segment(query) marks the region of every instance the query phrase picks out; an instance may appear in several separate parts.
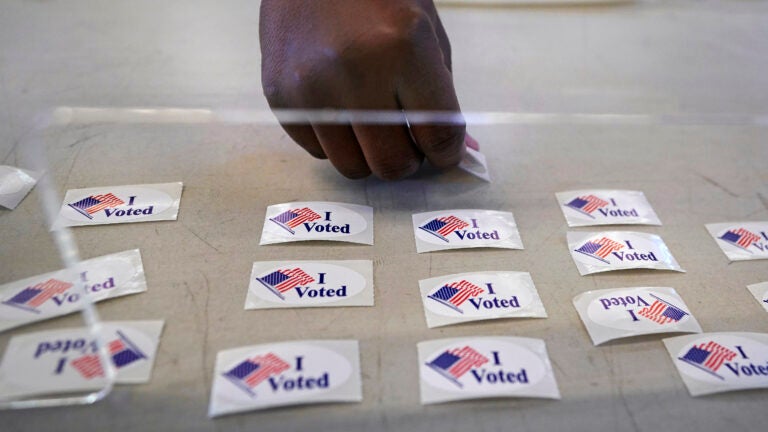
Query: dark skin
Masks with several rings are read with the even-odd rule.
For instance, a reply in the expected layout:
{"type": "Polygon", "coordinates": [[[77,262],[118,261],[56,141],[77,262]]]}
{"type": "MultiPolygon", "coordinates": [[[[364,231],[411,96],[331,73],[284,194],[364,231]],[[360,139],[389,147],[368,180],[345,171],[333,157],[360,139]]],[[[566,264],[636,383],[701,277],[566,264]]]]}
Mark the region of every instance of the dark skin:
{"type": "MultiPolygon", "coordinates": [[[[432,0],[263,0],[261,5],[260,36],[262,55],[262,83],[266,97],[272,109],[304,109],[387,110],[395,112],[424,111],[460,112],[452,78],[450,45],[432,0]]],[[[410,131],[406,125],[346,124],[308,124],[281,124],[287,134],[313,156],[328,159],[340,173],[349,178],[363,178],[373,174],[385,180],[400,179],[416,172],[425,158],[437,168],[445,168],[457,165],[465,152],[465,124],[411,124],[410,131]]]]}

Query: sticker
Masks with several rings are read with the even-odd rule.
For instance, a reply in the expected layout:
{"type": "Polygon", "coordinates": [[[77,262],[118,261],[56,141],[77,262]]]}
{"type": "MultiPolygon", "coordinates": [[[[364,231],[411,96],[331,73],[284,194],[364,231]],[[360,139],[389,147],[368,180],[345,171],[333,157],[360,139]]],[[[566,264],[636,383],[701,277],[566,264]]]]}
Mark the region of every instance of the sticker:
{"type": "Polygon", "coordinates": [[[318,340],[289,342],[259,345],[220,351],[217,356],[214,374],[212,391],[208,416],[212,417],[239,412],[282,406],[335,402],[362,402],[362,389],[358,342],[353,340],[318,340]]]}
{"type": "Polygon", "coordinates": [[[748,289],[765,310],[768,311],[768,282],[765,282],[757,284],[749,285],[748,289]]]}
{"type": "Polygon", "coordinates": [[[569,227],[604,225],[622,225],[626,224],[649,225],[661,225],[660,221],[642,191],[618,190],[578,190],[555,193],[569,227]]]}
{"type": "MultiPolygon", "coordinates": [[[[98,354],[97,344],[87,327],[32,333],[13,337],[7,346],[0,368],[0,399],[14,399],[40,395],[99,389],[107,384],[98,354]]],[[[103,339],[107,345],[107,352],[113,363],[116,374],[115,382],[121,384],[133,384],[149,382],[159,340],[163,327],[163,321],[100,322],[103,339]]]]}
{"type": "Polygon", "coordinates": [[[4,165],[0,165],[0,205],[9,209],[15,209],[36,184],[41,175],[40,173],[4,165]]]}
{"type": "Polygon", "coordinates": [[[638,287],[589,291],[576,296],[573,302],[594,344],[598,345],[611,340],[634,336],[661,333],[682,332],[699,333],[703,330],[681,298],[673,288],[661,287],[638,287]]]}
{"type": "Polygon", "coordinates": [[[490,271],[490,272],[465,273],[442,276],[419,281],[420,289],[428,327],[432,328],[465,322],[505,318],[528,317],[547,318],[546,312],[529,273],[523,272],[490,271]]]}
{"type": "Polygon", "coordinates": [[[368,206],[330,202],[293,202],[281,204],[272,205],[267,208],[260,245],[299,241],[318,240],[339,241],[373,245],[373,209],[368,206]]]}
{"type": "Polygon", "coordinates": [[[481,152],[470,147],[466,147],[466,152],[458,167],[462,170],[480,179],[490,183],[492,181],[489,172],[486,157],[481,152]]]}
{"type": "Polygon", "coordinates": [[[768,388],[768,333],[730,332],[728,333],[707,333],[662,339],[673,361],[691,396],[695,396],[754,388],[768,388]]]}
{"type": "Polygon", "coordinates": [[[53,229],[64,227],[152,221],[176,220],[183,186],[181,182],[175,183],[121,186],[68,190],[53,229]]]}
{"type": "Polygon", "coordinates": [[[0,286],[0,332],[19,326],[60,316],[79,311],[83,303],[82,288],[87,289],[92,303],[146,291],[147,287],[140,252],[136,249],[91,259],[80,262],[77,272],[62,270],[28,278],[0,286]]]}
{"type": "Polygon", "coordinates": [[[567,240],[572,257],[581,275],[617,270],[630,269],[647,269],[683,271],[663,241],[659,236],[640,232],[608,231],[604,232],[567,232],[567,240]]]}
{"type": "Polygon", "coordinates": [[[762,259],[768,259],[768,221],[760,222],[739,222],[727,223],[707,224],[706,228],[729,259],[731,261],[753,260],[762,259]]]}
{"type": "Polygon", "coordinates": [[[459,400],[504,397],[529,397],[559,399],[560,395],[543,340],[517,337],[475,337],[434,340],[418,343],[421,396],[421,404],[432,404],[459,400]]]}
{"type": "Polygon", "coordinates": [[[373,277],[373,265],[371,260],[358,260],[356,261],[284,261],[254,262],[249,288],[244,309],[361,306],[374,306],[373,277]]]}
{"type": "Polygon", "coordinates": [[[473,248],[488,247],[493,248],[524,249],[512,212],[507,212],[484,210],[446,210],[416,214],[412,215],[417,252],[421,253],[449,249],[473,248]]]}

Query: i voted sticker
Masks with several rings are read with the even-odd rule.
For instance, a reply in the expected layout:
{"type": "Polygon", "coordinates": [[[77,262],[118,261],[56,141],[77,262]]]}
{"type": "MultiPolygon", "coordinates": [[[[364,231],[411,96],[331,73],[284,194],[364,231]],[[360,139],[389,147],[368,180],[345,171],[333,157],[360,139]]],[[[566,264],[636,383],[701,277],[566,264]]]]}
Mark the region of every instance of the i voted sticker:
{"type": "Polygon", "coordinates": [[[362,394],[358,342],[350,340],[318,340],[277,343],[238,348],[219,352],[216,361],[209,411],[209,418],[239,412],[282,406],[317,403],[340,402],[358,402],[362,400],[362,394]]]}
{"type": "Polygon", "coordinates": [[[768,259],[768,221],[760,222],[735,222],[711,224],[707,224],[706,228],[729,259],[731,261],[768,259]]]}
{"type": "Polygon", "coordinates": [[[147,287],[141,257],[139,250],[130,250],[80,262],[77,271],[62,270],[28,278],[0,286],[0,332],[19,326],[60,316],[79,311],[83,306],[85,289],[92,303],[146,291],[147,287]]]}
{"type": "Polygon", "coordinates": [[[485,210],[446,210],[416,214],[412,216],[417,253],[421,253],[449,249],[474,248],[488,247],[493,248],[523,249],[523,245],[512,213],[508,212],[485,210]]]}
{"type": "Polygon", "coordinates": [[[373,211],[371,207],[351,204],[328,202],[293,202],[281,204],[272,205],[267,208],[260,244],[263,245],[288,242],[316,240],[339,241],[373,245],[373,211]]]}
{"type": "MultiPolygon", "coordinates": [[[[106,385],[105,373],[98,352],[98,343],[87,327],[25,334],[13,337],[6,348],[0,367],[0,400],[10,400],[32,396],[98,389],[106,385]]],[[[102,340],[106,343],[106,350],[116,373],[115,382],[121,384],[135,384],[149,381],[164,321],[100,322],[102,340]]]]}
{"type": "Polygon", "coordinates": [[[735,332],[731,333],[707,333],[696,335],[688,335],[665,339],[663,341],[673,361],[691,396],[697,396],[715,393],[758,388],[768,388],[768,334],[762,333],[735,332]]]}
{"type": "Polygon", "coordinates": [[[530,397],[559,399],[560,395],[543,340],[515,337],[476,337],[426,341],[418,344],[421,397],[421,404],[432,404],[459,400],[504,397],[530,397]]]}
{"type": "Polygon", "coordinates": [[[765,310],[768,311],[768,282],[765,282],[757,284],[749,285],[748,289],[765,310]]]}
{"type": "Polygon", "coordinates": [[[608,225],[640,224],[645,225],[661,225],[660,221],[642,191],[618,190],[576,190],[556,193],[556,196],[569,227],[608,225]]]}
{"type": "Polygon", "coordinates": [[[589,291],[574,297],[573,302],[594,344],[598,345],[611,340],[640,335],[677,332],[701,333],[702,329],[682,299],[673,288],[663,287],[638,287],[589,291]]]}
{"type": "Polygon", "coordinates": [[[254,263],[245,305],[246,309],[358,306],[374,306],[373,279],[373,266],[371,260],[353,260],[351,261],[275,261],[254,263]]]}
{"type": "Polygon", "coordinates": [[[506,318],[538,317],[543,318],[547,317],[546,312],[529,273],[523,272],[490,271],[484,272],[455,274],[432,278],[419,281],[420,289],[428,327],[432,328],[465,322],[506,318]]]}
{"type": "Polygon", "coordinates": [[[22,169],[12,166],[0,165],[0,205],[9,209],[15,209],[36,184],[41,175],[40,173],[22,169]]]}
{"type": "Polygon", "coordinates": [[[647,269],[683,271],[661,238],[655,235],[638,232],[609,231],[607,232],[567,232],[567,240],[572,257],[581,275],[617,270],[630,269],[647,269]]]}
{"type": "Polygon", "coordinates": [[[66,194],[59,214],[52,228],[136,222],[172,220],[177,219],[183,184],[178,182],[172,183],[105,187],[69,190],[66,194]]]}

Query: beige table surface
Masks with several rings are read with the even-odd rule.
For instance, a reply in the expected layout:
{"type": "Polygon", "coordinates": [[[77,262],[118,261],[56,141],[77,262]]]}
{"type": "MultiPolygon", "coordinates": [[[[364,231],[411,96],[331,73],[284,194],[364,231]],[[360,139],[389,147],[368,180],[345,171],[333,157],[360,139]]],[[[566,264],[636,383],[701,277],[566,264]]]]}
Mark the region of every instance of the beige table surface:
{"type": "MultiPolygon", "coordinates": [[[[444,7],[441,11],[454,47],[456,85],[464,109],[501,122],[468,126],[487,154],[495,181],[487,185],[458,172],[423,173],[401,182],[348,181],[292,144],[274,123],[128,124],[83,122],[35,129],[34,116],[58,106],[101,107],[161,107],[265,110],[259,84],[258,5],[258,1],[70,2],[8,0],[0,6],[0,164],[22,165],[22,149],[38,138],[47,146],[51,174],[61,195],[68,188],[184,181],[179,221],[79,228],[74,231],[83,258],[140,247],[150,291],[98,305],[100,315],[109,320],[166,319],[166,325],[150,384],[120,387],[96,406],[0,412],[0,430],[233,430],[650,431],[655,430],[758,431],[768,422],[768,391],[760,390],[691,398],[657,336],[594,347],[570,302],[575,295],[591,289],[636,286],[676,287],[706,331],[768,332],[768,316],[745,287],[768,279],[768,261],[729,263],[704,228],[704,223],[768,219],[768,3],[745,1],[652,1],[600,7],[444,7]],[[360,340],[364,402],[288,408],[208,420],[206,414],[216,351],[272,341],[346,337],[360,340]],[[514,335],[545,339],[563,400],[503,399],[420,406],[415,343],[434,338],[476,335],[514,335]],[[580,277],[567,251],[565,222],[553,193],[587,187],[644,190],[664,225],[635,229],[661,235],[687,273],[632,271],[580,277]],[[252,262],[279,259],[372,259],[375,266],[376,307],[303,310],[244,311],[243,306],[252,262]],[[549,315],[547,319],[504,320],[428,330],[418,297],[418,279],[474,270],[530,271],[549,315]],[[321,243],[258,247],[266,205],[294,200],[326,200],[372,205],[375,209],[375,247],[321,243]],[[454,208],[483,208],[514,211],[526,249],[522,251],[480,250],[416,255],[411,228],[412,212],[454,208]]],[[[0,284],[56,269],[61,266],[34,191],[15,211],[0,210],[0,284]]],[[[12,335],[77,325],[81,319],[73,315],[0,334],[0,350],[12,335]]]]}

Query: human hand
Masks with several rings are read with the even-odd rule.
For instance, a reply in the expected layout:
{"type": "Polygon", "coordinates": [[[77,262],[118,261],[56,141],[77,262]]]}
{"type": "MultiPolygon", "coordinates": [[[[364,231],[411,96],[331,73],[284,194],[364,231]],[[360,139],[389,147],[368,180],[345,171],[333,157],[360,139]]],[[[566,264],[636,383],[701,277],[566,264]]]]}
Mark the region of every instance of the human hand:
{"type": "MultiPolygon", "coordinates": [[[[262,82],[266,98],[273,109],[319,109],[404,111],[406,118],[409,111],[438,111],[459,113],[460,109],[452,81],[450,45],[432,0],[262,0],[260,19],[260,39],[262,54],[262,82]]],[[[415,173],[424,158],[440,169],[459,164],[465,150],[465,124],[414,124],[390,125],[355,123],[345,125],[308,122],[304,124],[281,124],[288,135],[315,157],[329,159],[339,172],[350,178],[364,178],[372,173],[383,179],[397,179],[415,173]]]]}

